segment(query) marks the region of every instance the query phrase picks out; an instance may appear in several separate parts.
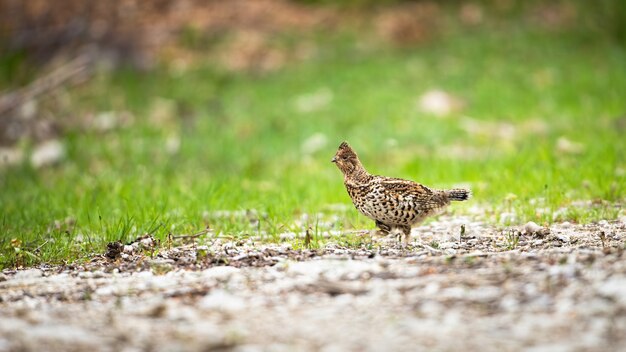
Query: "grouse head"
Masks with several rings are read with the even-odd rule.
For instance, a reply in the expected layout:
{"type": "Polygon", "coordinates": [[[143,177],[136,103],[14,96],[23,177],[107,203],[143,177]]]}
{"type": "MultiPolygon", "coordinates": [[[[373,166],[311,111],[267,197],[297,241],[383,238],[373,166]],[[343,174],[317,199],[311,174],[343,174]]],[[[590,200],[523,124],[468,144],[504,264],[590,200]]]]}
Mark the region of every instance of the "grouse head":
{"type": "Polygon", "coordinates": [[[355,151],[350,147],[348,143],[344,141],[340,145],[335,155],[331,161],[337,165],[344,175],[348,175],[353,173],[354,171],[362,168],[362,166],[355,151]]]}

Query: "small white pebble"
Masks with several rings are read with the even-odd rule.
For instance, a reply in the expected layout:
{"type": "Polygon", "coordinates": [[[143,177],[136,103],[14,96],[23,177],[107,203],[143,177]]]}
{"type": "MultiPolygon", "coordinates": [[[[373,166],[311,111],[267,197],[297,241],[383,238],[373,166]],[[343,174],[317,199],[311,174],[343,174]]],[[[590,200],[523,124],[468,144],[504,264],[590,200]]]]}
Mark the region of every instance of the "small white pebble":
{"type": "Polygon", "coordinates": [[[566,221],[562,223],[561,222],[560,227],[565,228],[571,228],[572,226],[572,224],[570,222],[566,221]]]}
{"type": "Polygon", "coordinates": [[[542,230],[544,228],[532,221],[528,221],[524,226],[524,231],[528,234],[533,234],[538,232],[542,230]]]}

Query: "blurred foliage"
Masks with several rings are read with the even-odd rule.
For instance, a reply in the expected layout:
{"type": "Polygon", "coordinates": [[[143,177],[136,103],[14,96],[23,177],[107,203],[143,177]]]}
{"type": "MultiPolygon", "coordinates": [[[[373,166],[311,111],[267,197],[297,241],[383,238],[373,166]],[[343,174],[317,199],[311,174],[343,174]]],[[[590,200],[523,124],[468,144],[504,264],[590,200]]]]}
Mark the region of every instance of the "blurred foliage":
{"type": "MultiPolygon", "coordinates": [[[[555,1],[535,0],[442,0],[435,3],[445,6],[460,6],[464,4],[477,4],[499,16],[512,17],[517,17],[521,14],[531,12],[536,8],[543,7],[557,9],[572,6],[581,20],[576,22],[576,27],[569,30],[584,31],[594,31],[603,33],[616,42],[626,46],[626,1],[618,0],[600,0],[596,1],[576,0],[559,0],[555,1]]],[[[409,3],[433,3],[429,0],[292,0],[296,2],[312,5],[331,5],[350,8],[378,8],[409,3]]]]}
{"type": "Polygon", "coordinates": [[[301,33],[312,30],[342,30],[353,25],[355,17],[361,17],[377,26],[390,26],[375,20],[379,14],[396,9],[405,16],[397,14],[391,18],[391,26],[404,33],[408,31],[431,31],[436,21],[431,20],[436,14],[419,15],[429,8],[468,10],[469,16],[475,8],[493,19],[527,21],[556,30],[592,33],[593,39],[602,36],[626,46],[626,2],[619,0],[600,0],[596,1],[572,0],[545,1],[487,0],[464,1],[460,0],[435,1],[419,0],[348,0],[334,1],[322,0],[208,1],[120,0],[113,3],[81,0],[65,0],[61,6],[46,0],[0,0],[0,49],[7,52],[20,52],[39,62],[52,60],[56,55],[65,55],[87,50],[96,50],[102,58],[129,63],[139,68],[150,68],[161,55],[172,46],[171,38],[178,36],[186,47],[195,50],[219,51],[221,39],[242,31],[251,31],[269,36],[279,33],[301,33]],[[406,26],[413,18],[413,25],[406,26]]]}
{"type": "MultiPolygon", "coordinates": [[[[601,0],[596,3],[599,10],[596,16],[595,24],[596,28],[600,31],[606,30],[614,40],[624,46],[626,46],[626,2],[618,0],[601,0]]],[[[593,8],[591,13],[594,13],[593,8]]],[[[587,6],[591,6],[588,3],[587,6]]]]}
{"type": "MultiPolygon", "coordinates": [[[[301,3],[311,5],[322,5],[326,6],[331,5],[342,7],[355,8],[363,8],[380,7],[403,3],[404,2],[410,2],[407,0],[341,0],[337,1],[329,0],[291,0],[297,3],[301,3]]],[[[415,3],[415,0],[411,1],[415,3]]]]}

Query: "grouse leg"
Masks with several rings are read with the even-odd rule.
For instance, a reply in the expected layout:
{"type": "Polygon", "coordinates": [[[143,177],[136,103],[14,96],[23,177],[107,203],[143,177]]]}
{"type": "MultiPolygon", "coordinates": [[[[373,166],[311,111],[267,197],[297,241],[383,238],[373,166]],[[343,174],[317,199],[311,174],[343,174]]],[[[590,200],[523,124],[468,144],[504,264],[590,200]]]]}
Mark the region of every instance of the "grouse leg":
{"type": "Polygon", "coordinates": [[[403,245],[404,245],[408,244],[410,239],[411,227],[406,225],[404,226],[400,226],[399,228],[402,232],[403,233],[403,237],[401,238],[403,245]]]}
{"type": "Polygon", "coordinates": [[[389,234],[391,230],[391,228],[392,227],[377,220],[375,222],[376,225],[384,235],[388,235],[389,234]]]}

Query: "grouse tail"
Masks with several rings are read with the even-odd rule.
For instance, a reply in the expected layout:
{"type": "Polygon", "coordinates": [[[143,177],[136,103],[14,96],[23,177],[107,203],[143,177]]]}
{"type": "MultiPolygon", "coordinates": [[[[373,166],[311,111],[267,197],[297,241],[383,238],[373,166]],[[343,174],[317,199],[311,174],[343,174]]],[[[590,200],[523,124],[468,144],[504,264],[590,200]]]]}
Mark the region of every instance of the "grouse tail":
{"type": "Polygon", "coordinates": [[[449,200],[456,201],[465,201],[471,198],[472,194],[471,190],[465,189],[456,188],[454,189],[446,190],[445,192],[447,195],[449,200]]]}

